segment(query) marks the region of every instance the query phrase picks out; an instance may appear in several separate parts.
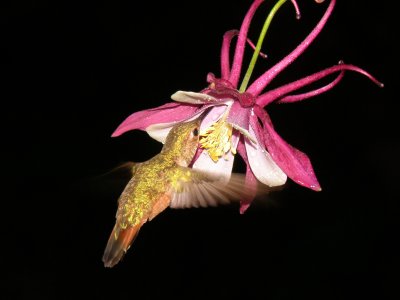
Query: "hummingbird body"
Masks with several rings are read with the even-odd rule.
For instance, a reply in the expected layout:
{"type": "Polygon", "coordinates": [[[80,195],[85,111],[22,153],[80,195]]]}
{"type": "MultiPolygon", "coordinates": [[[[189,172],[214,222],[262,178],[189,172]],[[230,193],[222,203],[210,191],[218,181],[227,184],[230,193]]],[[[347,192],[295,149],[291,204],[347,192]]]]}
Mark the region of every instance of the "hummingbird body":
{"type": "Polygon", "coordinates": [[[250,195],[257,193],[257,187],[245,185],[245,176],[241,174],[231,174],[230,180],[226,182],[225,177],[188,168],[195,155],[198,146],[199,136],[200,118],[192,121],[175,125],[170,131],[160,153],[147,161],[135,164],[132,169],[132,177],[119,198],[116,216],[116,223],[110,236],[103,257],[105,267],[112,267],[119,262],[134,240],[143,224],[152,219],[168,207],[175,208],[203,207],[229,203],[233,200],[240,200],[250,195]]]}
{"type": "Polygon", "coordinates": [[[110,237],[102,259],[106,267],[111,267],[118,263],[130,246],[142,226],[147,220],[151,220],[169,206],[172,194],[178,186],[178,180],[189,180],[190,170],[185,168],[189,165],[195,154],[198,145],[200,120],[184,123],[172,128],[160,153],[144,163],[135,164],[132,171],[133,175],[121,195],[118,202],[118,208],[116,216],[116,223],[110,237]]]}

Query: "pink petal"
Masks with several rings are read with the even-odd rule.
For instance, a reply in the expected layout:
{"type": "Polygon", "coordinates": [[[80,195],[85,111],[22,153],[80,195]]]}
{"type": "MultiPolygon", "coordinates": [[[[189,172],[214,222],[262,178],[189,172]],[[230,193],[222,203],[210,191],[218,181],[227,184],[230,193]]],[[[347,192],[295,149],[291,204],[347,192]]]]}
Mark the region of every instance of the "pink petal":
{"type": "Polygon", "coordinates": [[[247,90],[247,91],[255,96],[259,95],[266,86],[283,70],[301,55],[318,35],[321,31],[325,25],[328,19],[331,14],[337,0],[331,0],[329,5],[326,11],[321,19],[317,25],[305,39],[302,43],[297,46],[292,52],[279,62],[267,71],[255,81],[251,85],[247,90]]]}
{"type": "MultiPolygon", "coordinates": [[[[252,172],[248,163],[248,160],[244,144],[243,143],[244,138],[241,138],[239,142],[237,149],[238,152],[246,163],[246,177],[245,182],[246,180],[246,185],[252,186],[257,185],[257,180],[253,173],[252,172]]],[[[248,195],[244,200],[243,198],[240,204],[240,213],[243,215],[248,208],[253,200],[255,196],[255,194],[251,195],[248,195]]]]}
{"type": "Polygon", "coordinates": [[[264,134],[265,144],[273,159],[280,167],[292,180],[301,185],[317,191],[321,191],[321,188],[314,173],[311,163],[307,155],[296,149],[285,142],[275,131],[271,125],[268,114],[260,107],[256,106],[256,115],[261,119],[264,125],[264,134]]]}
{"type": "Polygon", "coordinates": [[[199,108],[196,106],[184,104],[174,103],[168,103],[159,107],[136,112],[132,114],[121,123],[111,136],[116,137],[128,131],[136,129],[145,130],[149,126],[154,124],[163,123],[168,123],[181,121],[183,119],[187,118],[195,113],[199,108]]]}
{"type": "Polygon", "coordinates": [[[233,38],[234,37],[239,34],[239,30],[230,30],[225,33],[223,37],[223,42],[221,50],[221,77],[226,80],[229,79],[230,71],[230,48],[231,42],[233,38]]]}
{"type": "Polygon", "coordinates": [[[319,88],[311,91],[299,94],[293,95],[288,95],[282,98],[277,102],[279,103],[291,103],[305,100],[316,96],[326,92],[334,87],[341,81],[344,76],[345,71],[341,71],[337,77],[331,82],[322,87],[319,88]]]}
{"type": "MultiPolygon", "coordinates": [[[[348,64],[340,64],[325,69],[300,79],[265,93],[257,98],[256,102],[259,106],[263,107],[277,99],[283,97],[289,93],[296,90],[300,89],[336,72],[349,71],[357,72],[365,76],[380,87],[383,87],[383,84],[366,71],[356,66],[348,64]]],[[[336,79],[335,81],[320,89],[309,93],[302,94],[301,96],[297,96],[298,101],[314,96],[315,91],[317,94],[328,90],[338,83],[336,79]]],[[[295,101],[294,99],[291,99],[291,103],[295,101]]],[[[337,78],[341,79],[340,74],[337,78]]]]}
{"type": "Polygon", "coordinates": [[[234,85],[232,86],[237,87],[241,71],[242,63],[244,55],[245,46],[247,38],[247,34],[250,26],[250,24],[255,12],[260,5],[264,0],[255,0],[248,11],[242,23],[238,39],[236,46],[232,67],[230,74],[229,81],[234,85]]]}
{"type": "MultiPolygon", "coordinates": [[[[240,214],[244,214],[245,212],[249,207],[251,203],[254,199],[256,195],[255,194],[247,195],[246,199],[243,199],[240,204],[240,214]]],[[[245,181],[247,186],[256,186],[257,184],[257,180],[253,173],[248,165],[246,167],[246,176],[245,181]]]]}
{"type": "MultiPolygon", "coordinates": [[[[212,106],[208,105],[203,105],[202,107],[198,109],[195,113],[188,116],[186,118],[176,122],[163,123],[153,124],[149,126],[145,129],[148,134],[154,139],[164,144],[167,136],[169,132],[175,124],[192,120],[197,118],[201,115],[212,106]]],[[[215,110],[216,108],[220,108],[221,106],[217,106],[211,110],[215,110]]],[[[226,110],[226,106],[223,106],[224,108],[226,110]]]]}
{"type": "Polygon", "coordinates": [[[243,108],[239,102],[235,101],[231,107],[230,110],[227,120],[228,123],[232,125],[233,128],[237,130],[244,136],[248,139],[255,143],[256,143],[256,139],[250,134],[249,130],[250,114],[252,113],[252,109],[250,108],[243,108]]]}
{"type": "MultiPolygon", "coordinates": [[[[239,31],[237,30],[230,30],[225,33],[223,37],[223,44],[221,50],[221,78],[225,80],[229,80],[230,72],[230,47],[232,39],[237,35],[239,35],[239,31]]],[[[254,51],[256,47],[252,41],[251,41],[248,37],[247,42],[251,47],[254,51]]],[[[267,58],[266,54],[260,51],[259,55],[263,58],[267,58]]]]}
{"type": "Polygon", "coordinates": [[[231,107],[227,121],[237,127],[243,128],[244,129],[248,131],[249,126],[250,112],[250,108],[242,108],[240,103],[236,100],[231,107]]]}

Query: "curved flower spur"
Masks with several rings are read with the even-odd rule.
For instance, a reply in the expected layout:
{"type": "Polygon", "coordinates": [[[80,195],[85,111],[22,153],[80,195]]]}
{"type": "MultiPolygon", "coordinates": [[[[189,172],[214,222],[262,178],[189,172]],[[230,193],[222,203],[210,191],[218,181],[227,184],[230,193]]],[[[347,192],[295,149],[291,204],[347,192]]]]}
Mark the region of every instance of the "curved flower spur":
{"type": "MultiPolygon", "coordinates": [[[[221,53],[221,77],[217,78],[211,72],[207,77],[208,87],[199,92],[178,91],[170,97],[175,101],[151,109],[135,112],[122,122],[111,136],[116,137],[130,130],[136,129],[145,130],[153,138],[163,143],[170,129],[177,123],[193,119],[204,113],[203,119],[200,129],[200,148],[192,163],[192,168],[224,174],[227,181],[231,175],[235,154],[239,154],[246,164],[246,184],[253,185],[258,181],[271,187],[283,185],[288,177],[299,184],[316,191],[322,190],[307,155],[285,142],[276,132],[264,107],[272,103],[290,103],[304,100],[328,91],[340,82],[347,70],[360,73],[382,88],[383,84],[361,68],[350,64],[340,63],[276,88],[268,90],[268,86],[275,77],[298,58],[309,46],[323,29],[334,8],[336,0],[330,0],[322,17],[315,27],[297,47],[248,86],[249,80],[258,56],[266,57],[260,51],[262,43],[271,22],[277,11],[288,0],[279,0],[272,8],[265,22],[257,44],[253,44],[247,37],[250,24],[255,13],[264,0],[255,0],[246,14],[240,29],[226,32],[223,37],[221,53]],[[251,61],[240,86],[238,86],[246,44],[250,45],[254,50],[251,61]],[[333,74],[337,76],[328,84],[307,92],[294,93],[298,90],[333,74]],[[232,64],[229,56],[232,39],[237,36],[237,40],[232,64]]],[[[250,195],[241,201],[241,214],[248,208],[254,196],[250,195]]],[[[295,0],[290,0],[296,11],[296,17],[300,17],[299,7],[295,0]]],[[[315,0],[318,4],[324,1],[315,0]]]]}

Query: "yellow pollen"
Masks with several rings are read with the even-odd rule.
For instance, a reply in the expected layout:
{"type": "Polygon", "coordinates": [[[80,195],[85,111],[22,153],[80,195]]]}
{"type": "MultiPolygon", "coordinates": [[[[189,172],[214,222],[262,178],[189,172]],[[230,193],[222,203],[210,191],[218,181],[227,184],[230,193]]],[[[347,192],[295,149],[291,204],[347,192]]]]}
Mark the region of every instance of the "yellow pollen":
{"type": "Polygon", "coordinates": [[[232,126],[225,121],[225,118],[221,118],[221,119],[214,123],[209,127],[207,128],[205,132],[200,134],[200,140],[199,142],[202,148],[206,149],[209,155],[214,162],[216,162],[222,157],[227,160],[227,154],[230,150],[234,155],[236,152],[232,145],[231,139],[232,135],[232,126]]]}

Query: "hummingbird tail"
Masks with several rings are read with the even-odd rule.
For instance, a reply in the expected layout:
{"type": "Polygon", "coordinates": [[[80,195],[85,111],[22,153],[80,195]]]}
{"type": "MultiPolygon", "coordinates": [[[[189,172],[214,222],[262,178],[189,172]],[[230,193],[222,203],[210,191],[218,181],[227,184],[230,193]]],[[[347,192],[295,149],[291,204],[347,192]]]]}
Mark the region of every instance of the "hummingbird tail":
{"type": "Polygon", "coordinates": [[[110,236],[102,259],[105,267],[112,267],[118,263],[122,258],[127,251],[139,232],[141,224],[137,224],[139,225],[134,226],[124,229],[117,229],[117,224],[114,228],[110,236]],[[116,231],[119,230],[118,236],[116,236],[116,231]]]}

